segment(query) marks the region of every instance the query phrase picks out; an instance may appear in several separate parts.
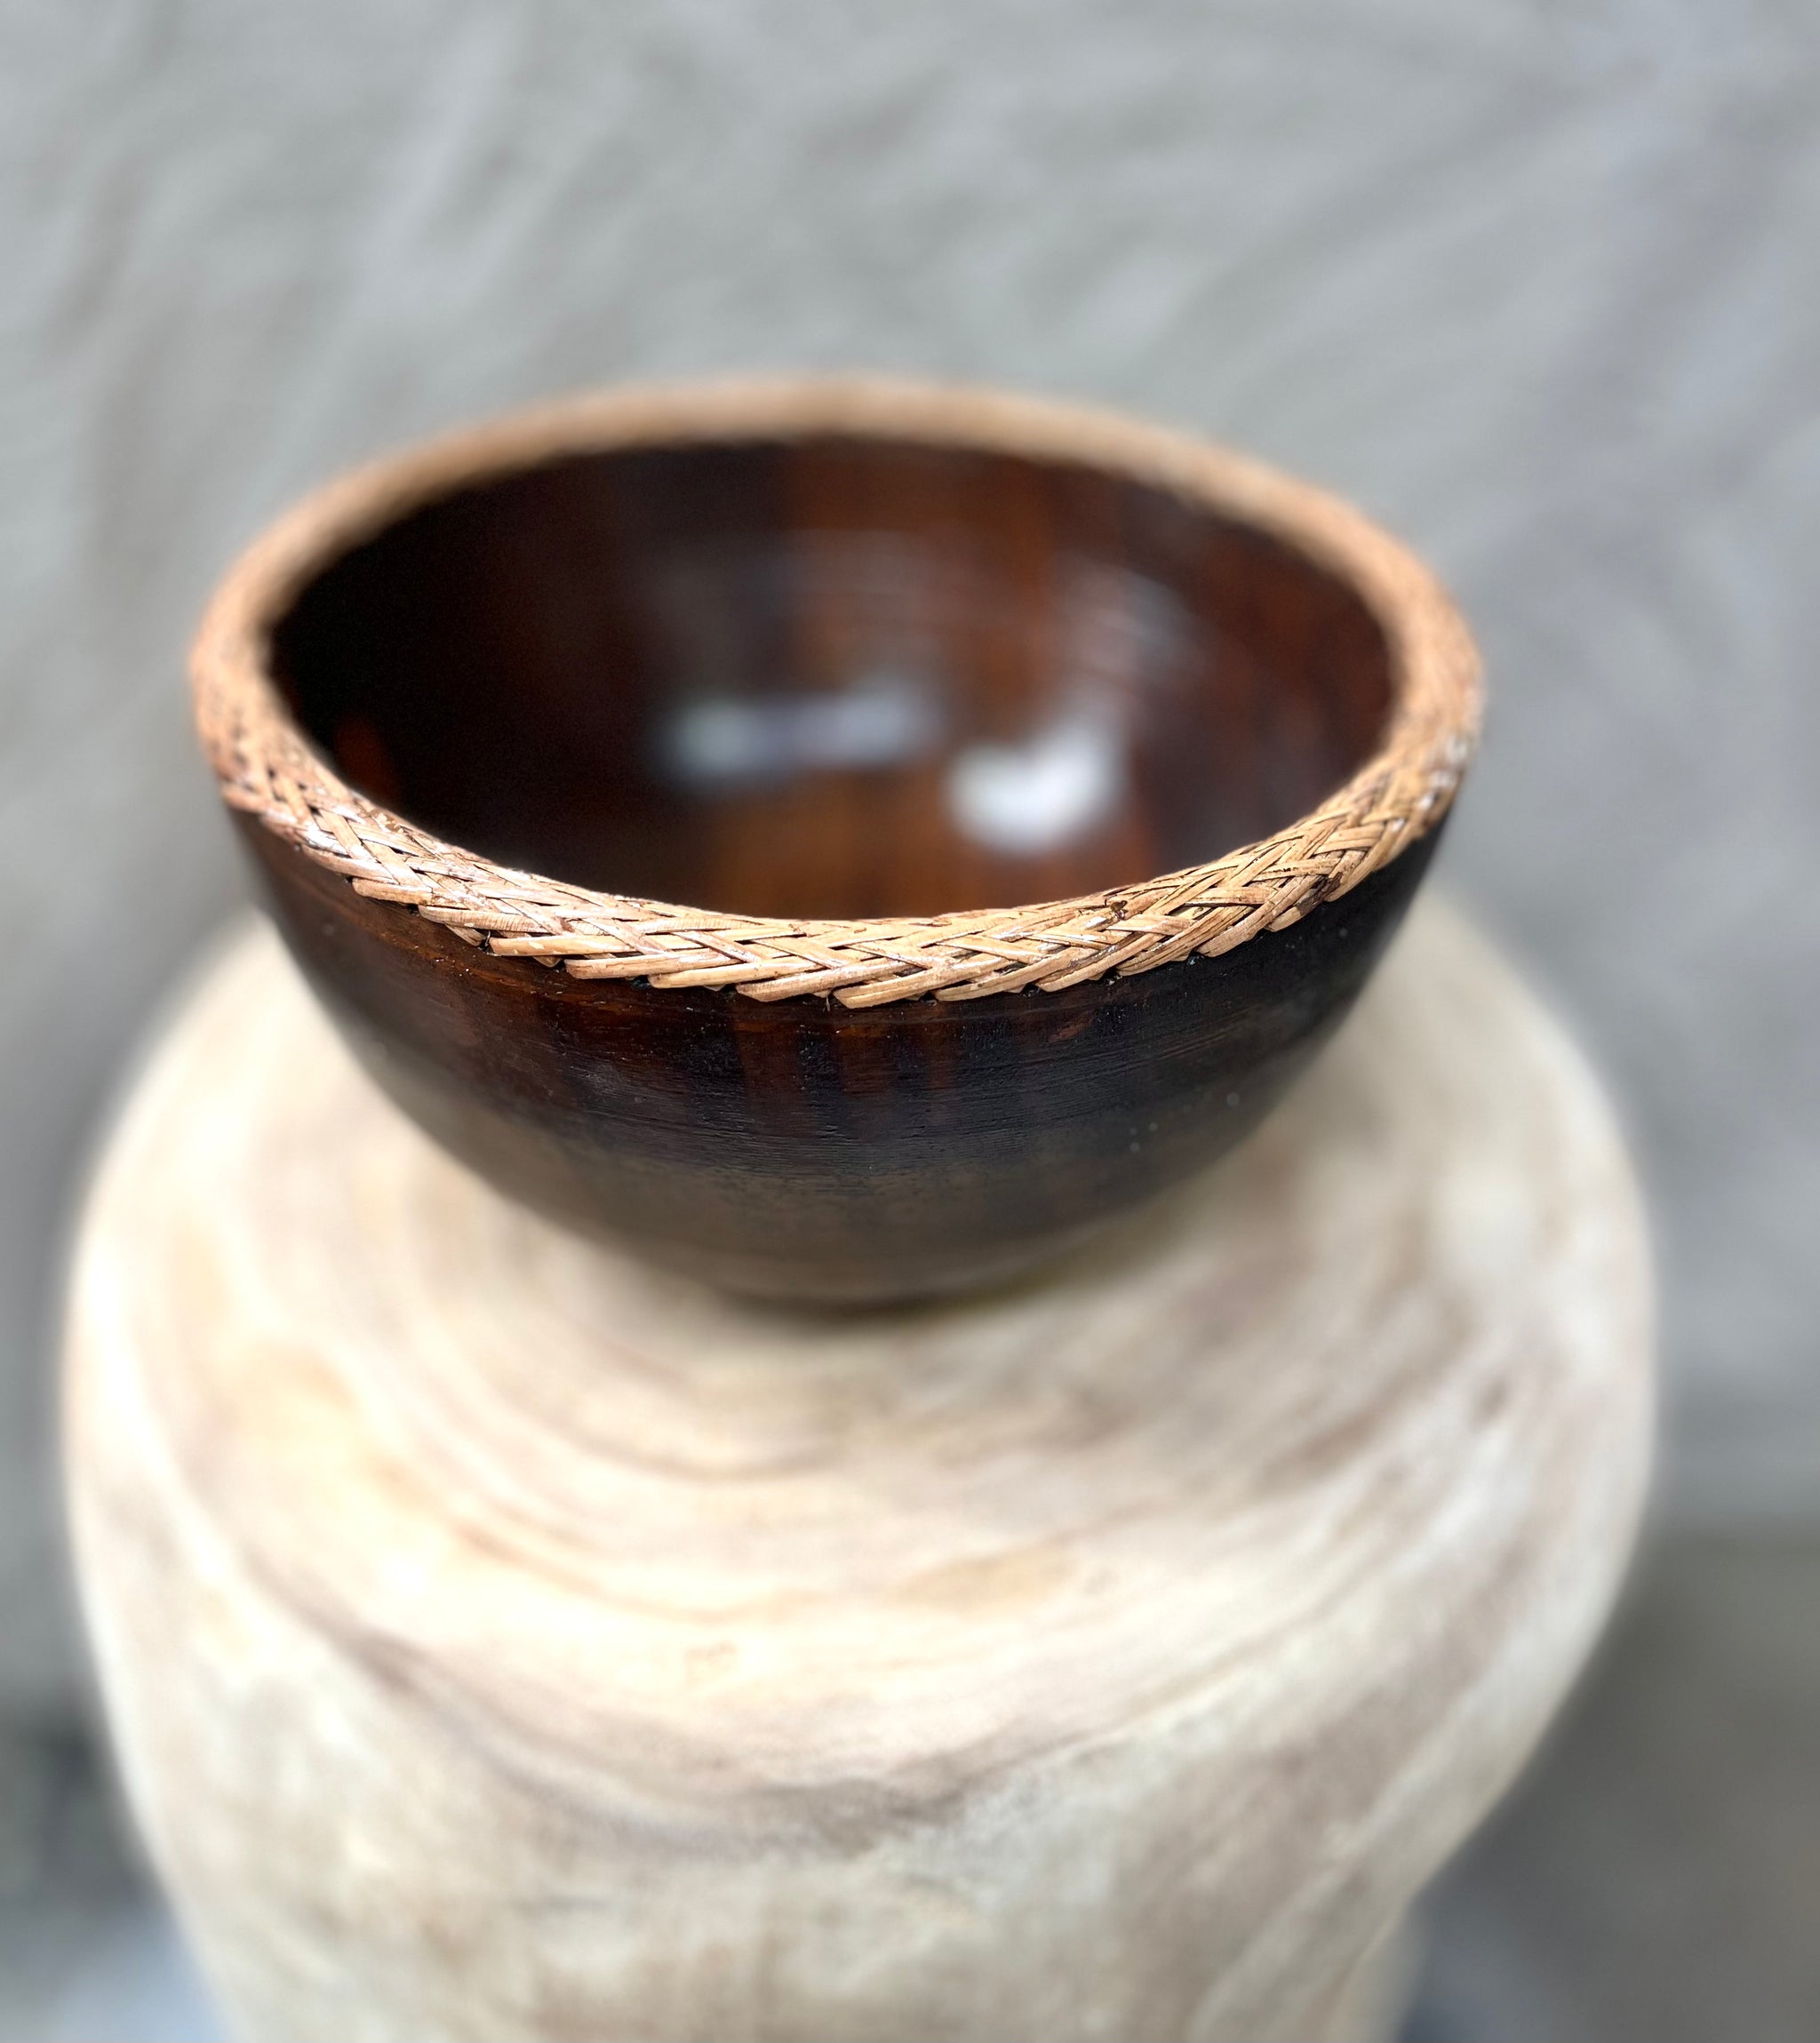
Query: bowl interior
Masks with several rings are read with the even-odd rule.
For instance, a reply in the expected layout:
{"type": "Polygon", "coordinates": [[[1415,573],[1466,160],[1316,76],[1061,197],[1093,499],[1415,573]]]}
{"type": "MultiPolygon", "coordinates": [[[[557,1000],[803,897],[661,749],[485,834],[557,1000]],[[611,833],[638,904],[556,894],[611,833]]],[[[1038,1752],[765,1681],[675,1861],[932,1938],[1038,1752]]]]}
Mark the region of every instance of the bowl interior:
{"type": "Polygon", "coordinates": [[[831,436],[578,453],[475,483],[413,510],[323,566],[272,627],[273,670],[298,719],[353,786],[411,819],[500,862],[609,890],[751,914],[858,918],[1011,906],[1124,884],[1205,860],[1290,823],[1347,778],[1376,749],[1391,698],[1391,660],[1382,628],[1352,588],[1281,541],[1148,485],[1088,466],[878,439],[831,436]]]}

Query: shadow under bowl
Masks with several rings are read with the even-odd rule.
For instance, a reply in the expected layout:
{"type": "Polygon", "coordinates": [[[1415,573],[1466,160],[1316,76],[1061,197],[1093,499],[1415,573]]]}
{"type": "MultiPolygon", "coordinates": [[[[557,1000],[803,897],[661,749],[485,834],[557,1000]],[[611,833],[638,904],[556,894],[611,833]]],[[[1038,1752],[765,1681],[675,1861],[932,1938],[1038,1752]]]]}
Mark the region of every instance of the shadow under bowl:
{"type": "Polygon", "coordinates": [[[1345,1015],[1421,879],[1477,730],[1476,660],[1463,626],[1430,575],[1392,539],[1335,500],[1195,440],[1080,408],[881,380],[811,379],[627,391],[529,412],[367,469],[310,498],[242,558],[209,610],[194,655],[203,739],[290,948],[356,1052],[388,1093],[457,1156],[532,1207],[738,1289],[810,1301],[885,1301],[985,1284],[1041,1260],[1210,1161],[1257,1123],[1345,1015]]]}

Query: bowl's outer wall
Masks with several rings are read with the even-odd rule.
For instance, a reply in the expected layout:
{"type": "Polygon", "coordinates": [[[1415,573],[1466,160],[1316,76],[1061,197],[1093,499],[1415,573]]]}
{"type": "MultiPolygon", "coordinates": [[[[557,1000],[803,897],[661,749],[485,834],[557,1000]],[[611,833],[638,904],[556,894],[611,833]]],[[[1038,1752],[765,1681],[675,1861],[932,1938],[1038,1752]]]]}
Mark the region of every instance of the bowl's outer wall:
{"type": "Polygon", "coordinates": [[[546,1213],[738,1289],[803,1300],[878,1302],[987,1283],[1041,1259],[1214,1160],[1257,1124],[1341,1020],[1396,927],[1433,854],[1437,832],[1287,930],[1256,937],[1229,953],[1048,994],[1034,990],[952,1004],[930,999],[856,1011],[809,997],[762,1004],[733,993],[579,978],[527,960],[493,957],[397,905],[371,901],[247,817],[235,818],[289,946],[355,1050],[389,1094],[436,1139],[503,1190],[546,1213]]]}

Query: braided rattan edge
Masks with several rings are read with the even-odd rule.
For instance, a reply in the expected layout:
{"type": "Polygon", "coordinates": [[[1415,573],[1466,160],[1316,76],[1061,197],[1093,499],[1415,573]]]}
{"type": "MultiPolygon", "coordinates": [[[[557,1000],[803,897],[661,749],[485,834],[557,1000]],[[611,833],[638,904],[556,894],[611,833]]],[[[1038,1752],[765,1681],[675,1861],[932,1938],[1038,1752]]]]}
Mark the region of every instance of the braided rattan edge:
{"type": "Polygon", "coordinates": [[[224,581],[202,624],[191,661],[199,732],[226,801],[368,898],[396,903],[497,954],[533,959],[580,978],[646,978],[656,986],[731,987],[759,1001],[824,994],[857,1008],[916,998],[970,999],[1030,987],[1050,992],[1114,972],[1143,972],[1192,954],[1217,955],[1347,892],[1438,825],[1450,805],[1476,740],[1481,708],[1477,656],[1462,620],[1432,574],[1402,547],[1343,502],[1206,443],[1102,411],[980,391],[868,378],[720,382],[628,389],[530,411],[358,471],[308,498],[249,548],[224,581]],[[273,685],[265,660],[268,624],[325,561],[418,504],[476,477],[530,466],[564,451],[677,441],[844,432],[964,445],[1104,466],[1271,531],[1351,584],[1381,623],[1393,657],[1393,702],[1380,750],[1323,804],[1283,831],[1207,863],[1130,886],[1035,906],[915,918],[790,922],[713,912],[583,889],[501,866],[414,826],[348,786],[301,734],[273,685]]]}

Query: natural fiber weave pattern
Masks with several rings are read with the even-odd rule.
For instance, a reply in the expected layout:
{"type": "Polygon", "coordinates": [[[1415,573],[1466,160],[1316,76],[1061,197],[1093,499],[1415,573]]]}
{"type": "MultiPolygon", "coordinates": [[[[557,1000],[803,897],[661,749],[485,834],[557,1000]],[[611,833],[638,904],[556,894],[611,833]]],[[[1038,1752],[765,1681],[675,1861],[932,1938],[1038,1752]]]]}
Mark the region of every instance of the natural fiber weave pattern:
{"type": "Polygon", "coordinates": [[[227,801],[368,897],[408,907],[496,954],[533,959],[580,978],[643,978],[660,987],[732,987],[759,1001],[826,994],[856,1009],[920,997],[968,1000],[1030,987],[1050,992],[1114,972],[1144,972],[1192,954],[1215,956],[1348,891],[1435,826],[1449,809],[1476,739],[1480,707],[1476,657],[1460,618],[1426,570],[1394,541],[1337,500],[1200,442],[1081,408],[879,380],[841,379],[638,390],[527,414],[355,475],[310,499],[245,555],[211,606],[193,656],[199,730],[227,801]],[[267,623],[325,560],[414,505],[465,482],[584,448],[815,432],[914,438],[1106,466],[1272,531],[1353,584],[1379,619],[1392,650],[1393,702],[1380,751],[1321,807],[1276,835],[1197,866],[1131,886],[1033,906],[863,922],[781,921],[707,911],[582,889],[498,865],[414,826],[347,786],[301,735],[269,680],[265,658],[267,623]]]}

